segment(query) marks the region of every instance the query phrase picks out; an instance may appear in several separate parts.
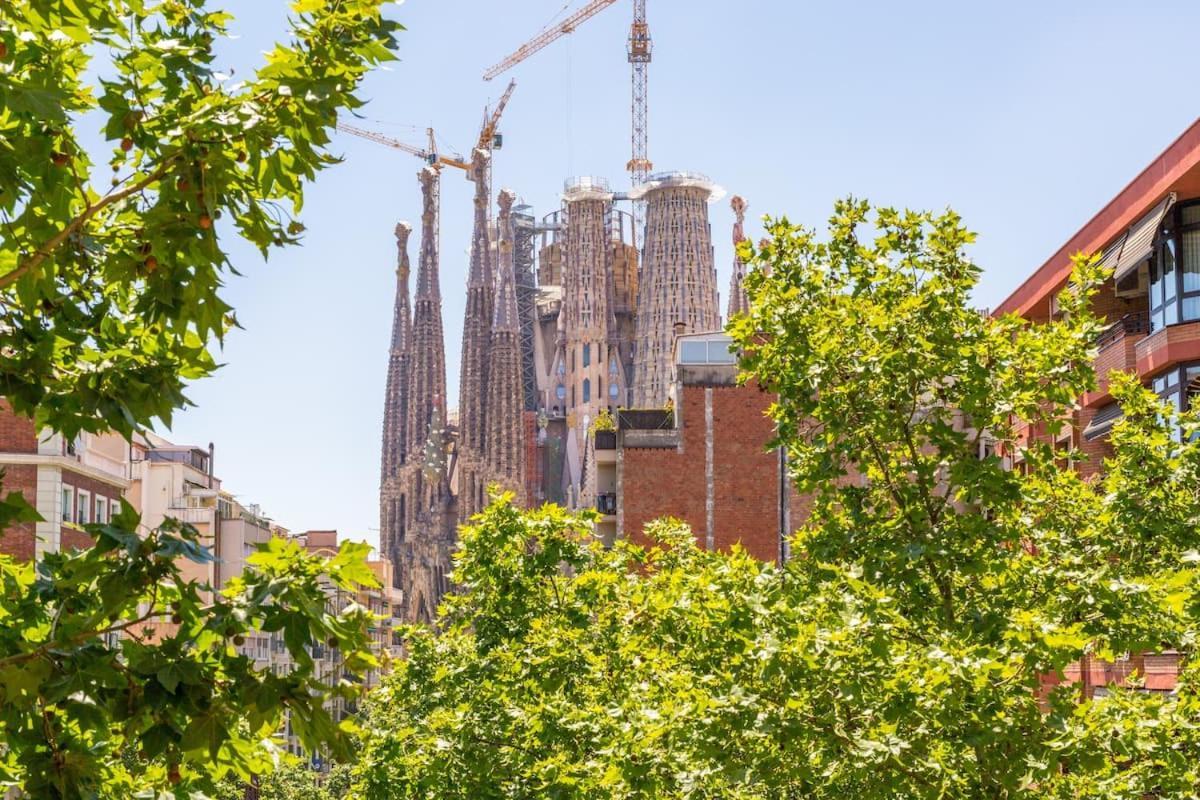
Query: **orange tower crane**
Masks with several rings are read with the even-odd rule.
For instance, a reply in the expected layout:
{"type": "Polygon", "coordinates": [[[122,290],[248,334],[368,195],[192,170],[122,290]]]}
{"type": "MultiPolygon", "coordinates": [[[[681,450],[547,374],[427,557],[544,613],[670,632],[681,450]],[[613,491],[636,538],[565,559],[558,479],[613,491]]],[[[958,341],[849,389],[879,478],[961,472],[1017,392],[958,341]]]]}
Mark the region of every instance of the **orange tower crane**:
{"type": "MultiPolygon", "coordinates": [[[[631,157],[626,166],[634,186],[644,183],[652,168],[648,152],[648,70],[652,55],[652,42],[646,16],[646,0],[633,0],[633,18],[627,43],[627,59],[631,65],[632,83],[631,157]]],[[[563,21],[548,27],[484,73],[484,80],[491,80],[563,36],[574,32],[579,25],[617,0],[592,0],[563,21]]],[[[644,201],[639,200],[634,202],[635,216],[635,240],[644,223],[644,201]]]]}

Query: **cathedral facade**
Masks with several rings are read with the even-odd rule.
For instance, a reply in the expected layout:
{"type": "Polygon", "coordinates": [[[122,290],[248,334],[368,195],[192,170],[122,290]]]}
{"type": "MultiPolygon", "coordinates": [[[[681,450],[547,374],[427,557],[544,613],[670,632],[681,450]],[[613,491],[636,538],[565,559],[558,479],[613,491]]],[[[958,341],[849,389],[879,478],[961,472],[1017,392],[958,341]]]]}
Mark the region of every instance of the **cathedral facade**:
{"type": "MultiPolygon", "coordinates": [[[[707,207],[720,191],[705,178],[691,173],[664,173],[625,195],[613,193],[602,179],[580,178],[566,182],[561,208],[539,220],[507,190],[499,192],[492,212],[489,152],[477,148],[470,163],[475,190],[457,415],[448,410],[438,248],[440,170],[435,165],[420,172],[423,203],[420,250],[414,295],[409,296],[408,224],[397,225],[397,281],[384,413],[380,486],[381,552],[394,563],[397,584],[405,593],[404,615],[408,621],[433,622],[441,599],[449,589],[458,528],[485,507],[490,489],[510,490],[524,506],[554,501],[574,508],[596,505],[590,431],[599,414],[629,407],[661,407],[671,399],[674,336],[718,329],[720,318],[707,207]],[[615,208],[615,200],[644,199],[648,217],[643,254],[634,246],[632,216],[615,208]]],[[[740,274],[732,291],[740,293],[740,274]]]]}

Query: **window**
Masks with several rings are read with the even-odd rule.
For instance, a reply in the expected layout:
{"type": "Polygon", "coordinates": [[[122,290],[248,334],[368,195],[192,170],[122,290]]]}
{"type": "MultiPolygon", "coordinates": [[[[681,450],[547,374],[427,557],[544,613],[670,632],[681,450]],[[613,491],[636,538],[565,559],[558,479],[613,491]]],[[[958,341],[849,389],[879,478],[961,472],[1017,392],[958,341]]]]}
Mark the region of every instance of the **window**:
{"type": "Polygon", "coordinates": [[[586,368],[586,367],[590,366],[591,360],[591,354],[590,343],[584,343],[582,350],[582,366],[586,368]]]}
{"type": "Polygon", "coordinates": [[[92,506],[90,493],[79,489],[77,503],[77,522],[81,525],[91,524],[92,519],[92,506]]]}
{"type": "Polygon", "coordinates": [[[62,486],[62,521],[70,523],[74,521],[74,488],[67,486],[62,486]]]}
{"type": "Polygon", "coordinates": [[[591,385],[590,380],[585,378],[582,383],[582,395],[584,403],[590,402],[591,396],[591,385]]]}
{"type": "Polygon", "coordinates": [[[98,495],[95,499],[95,511],[94,515],[96,523],[102,525],[107,523],[108,519],[108,500],[98,495]]]}
{"type": "Polygon", "coordinates": [[[1149,266],[1149,302],[1151,329],[1156,330],[1181,322],[1200,320],[1200,202],[1179,205],[1165,217],[1153,258],[1149,266]]]}

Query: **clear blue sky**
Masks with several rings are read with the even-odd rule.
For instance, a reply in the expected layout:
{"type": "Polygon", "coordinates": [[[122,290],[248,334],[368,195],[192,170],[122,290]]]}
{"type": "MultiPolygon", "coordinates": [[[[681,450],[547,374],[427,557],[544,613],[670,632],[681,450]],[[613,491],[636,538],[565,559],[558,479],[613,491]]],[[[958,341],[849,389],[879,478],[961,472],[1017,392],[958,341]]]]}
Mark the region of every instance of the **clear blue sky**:
{"type": "MultiPolygon", "coordinates": [[[[1011,0],[1001,3],[774,0],[647,0],[655,54],[650,73],[650,153],[657,168],[699,170],[749,201],[755,239],[760,214],[784,214],[811,227],[824,224],[834,199],[851,193],[881,203],[921,208],[955,207],[980,236],[972,255],[985,269],[978,304],[994,307],[1196,117],[1186,82],[1196,68],[1182,32],[1200,27],[1200,3],[1180,1],[1133,4],[1111,0],[1011,0]]],[[[234,263],[246,277],[230,279],[228,294],[245,329],[228,338],[220,373],[190,389],[197,407],[179,415],[169,436],[180,443],[216,443],[216,469],[228,488],[293,529],[336,528],[345,535],[376,541],[380,425],[394,282],[394,223],[402,218],[419,224],[418,160],[347,135],[334,143],[346,162],[322,174],[307,196],[305,243],[263,263],[249,247],[232,246],[234,263]]],[[[602,175],[621,185],[629,152],[629,71],[624,49],[631,2],[622,0],[514,70],[518,86],[502,124],[506,145],[497,155],[495,178],[544,213],[554,209],[566,175],[602,175]]],[[[367,80],[364,126],[419,143],[427,124],[465,154],[477,132],[484,104],[502,91],[506,81],[481,82],[480,74],[561,11],[563,0],[411,0],[389,12],[409,28],[400,38],[402,60],[367,80]]],[[[443,177],[441,260],[450,394],[456,396],[467,246],[471,222],[471,185],[451,169],[443,177]]],[[[285,0],[225,0],[240,38],[225,49],[221,66],[248,70],[284,31],[285,0]]],[[[724,294],[732,256],[729,207],[724,201],[711,210],[720,288],[724,294]]]]}

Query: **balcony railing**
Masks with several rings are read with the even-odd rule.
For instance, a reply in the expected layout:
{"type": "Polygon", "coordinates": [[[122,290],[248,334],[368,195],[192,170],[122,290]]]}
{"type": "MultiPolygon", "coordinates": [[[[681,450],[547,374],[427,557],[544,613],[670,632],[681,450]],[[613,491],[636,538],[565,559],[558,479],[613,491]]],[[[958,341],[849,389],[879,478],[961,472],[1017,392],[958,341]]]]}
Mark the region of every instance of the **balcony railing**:
{"type": "Polygon", "coordinates": [[[1148,312],[1141,311],[1125,314],[1101,333],[1097,338],[1096,342],[1098,349],[1102,350],[1130,334],[1150,334],[1150,320],[1148,312]]]}

